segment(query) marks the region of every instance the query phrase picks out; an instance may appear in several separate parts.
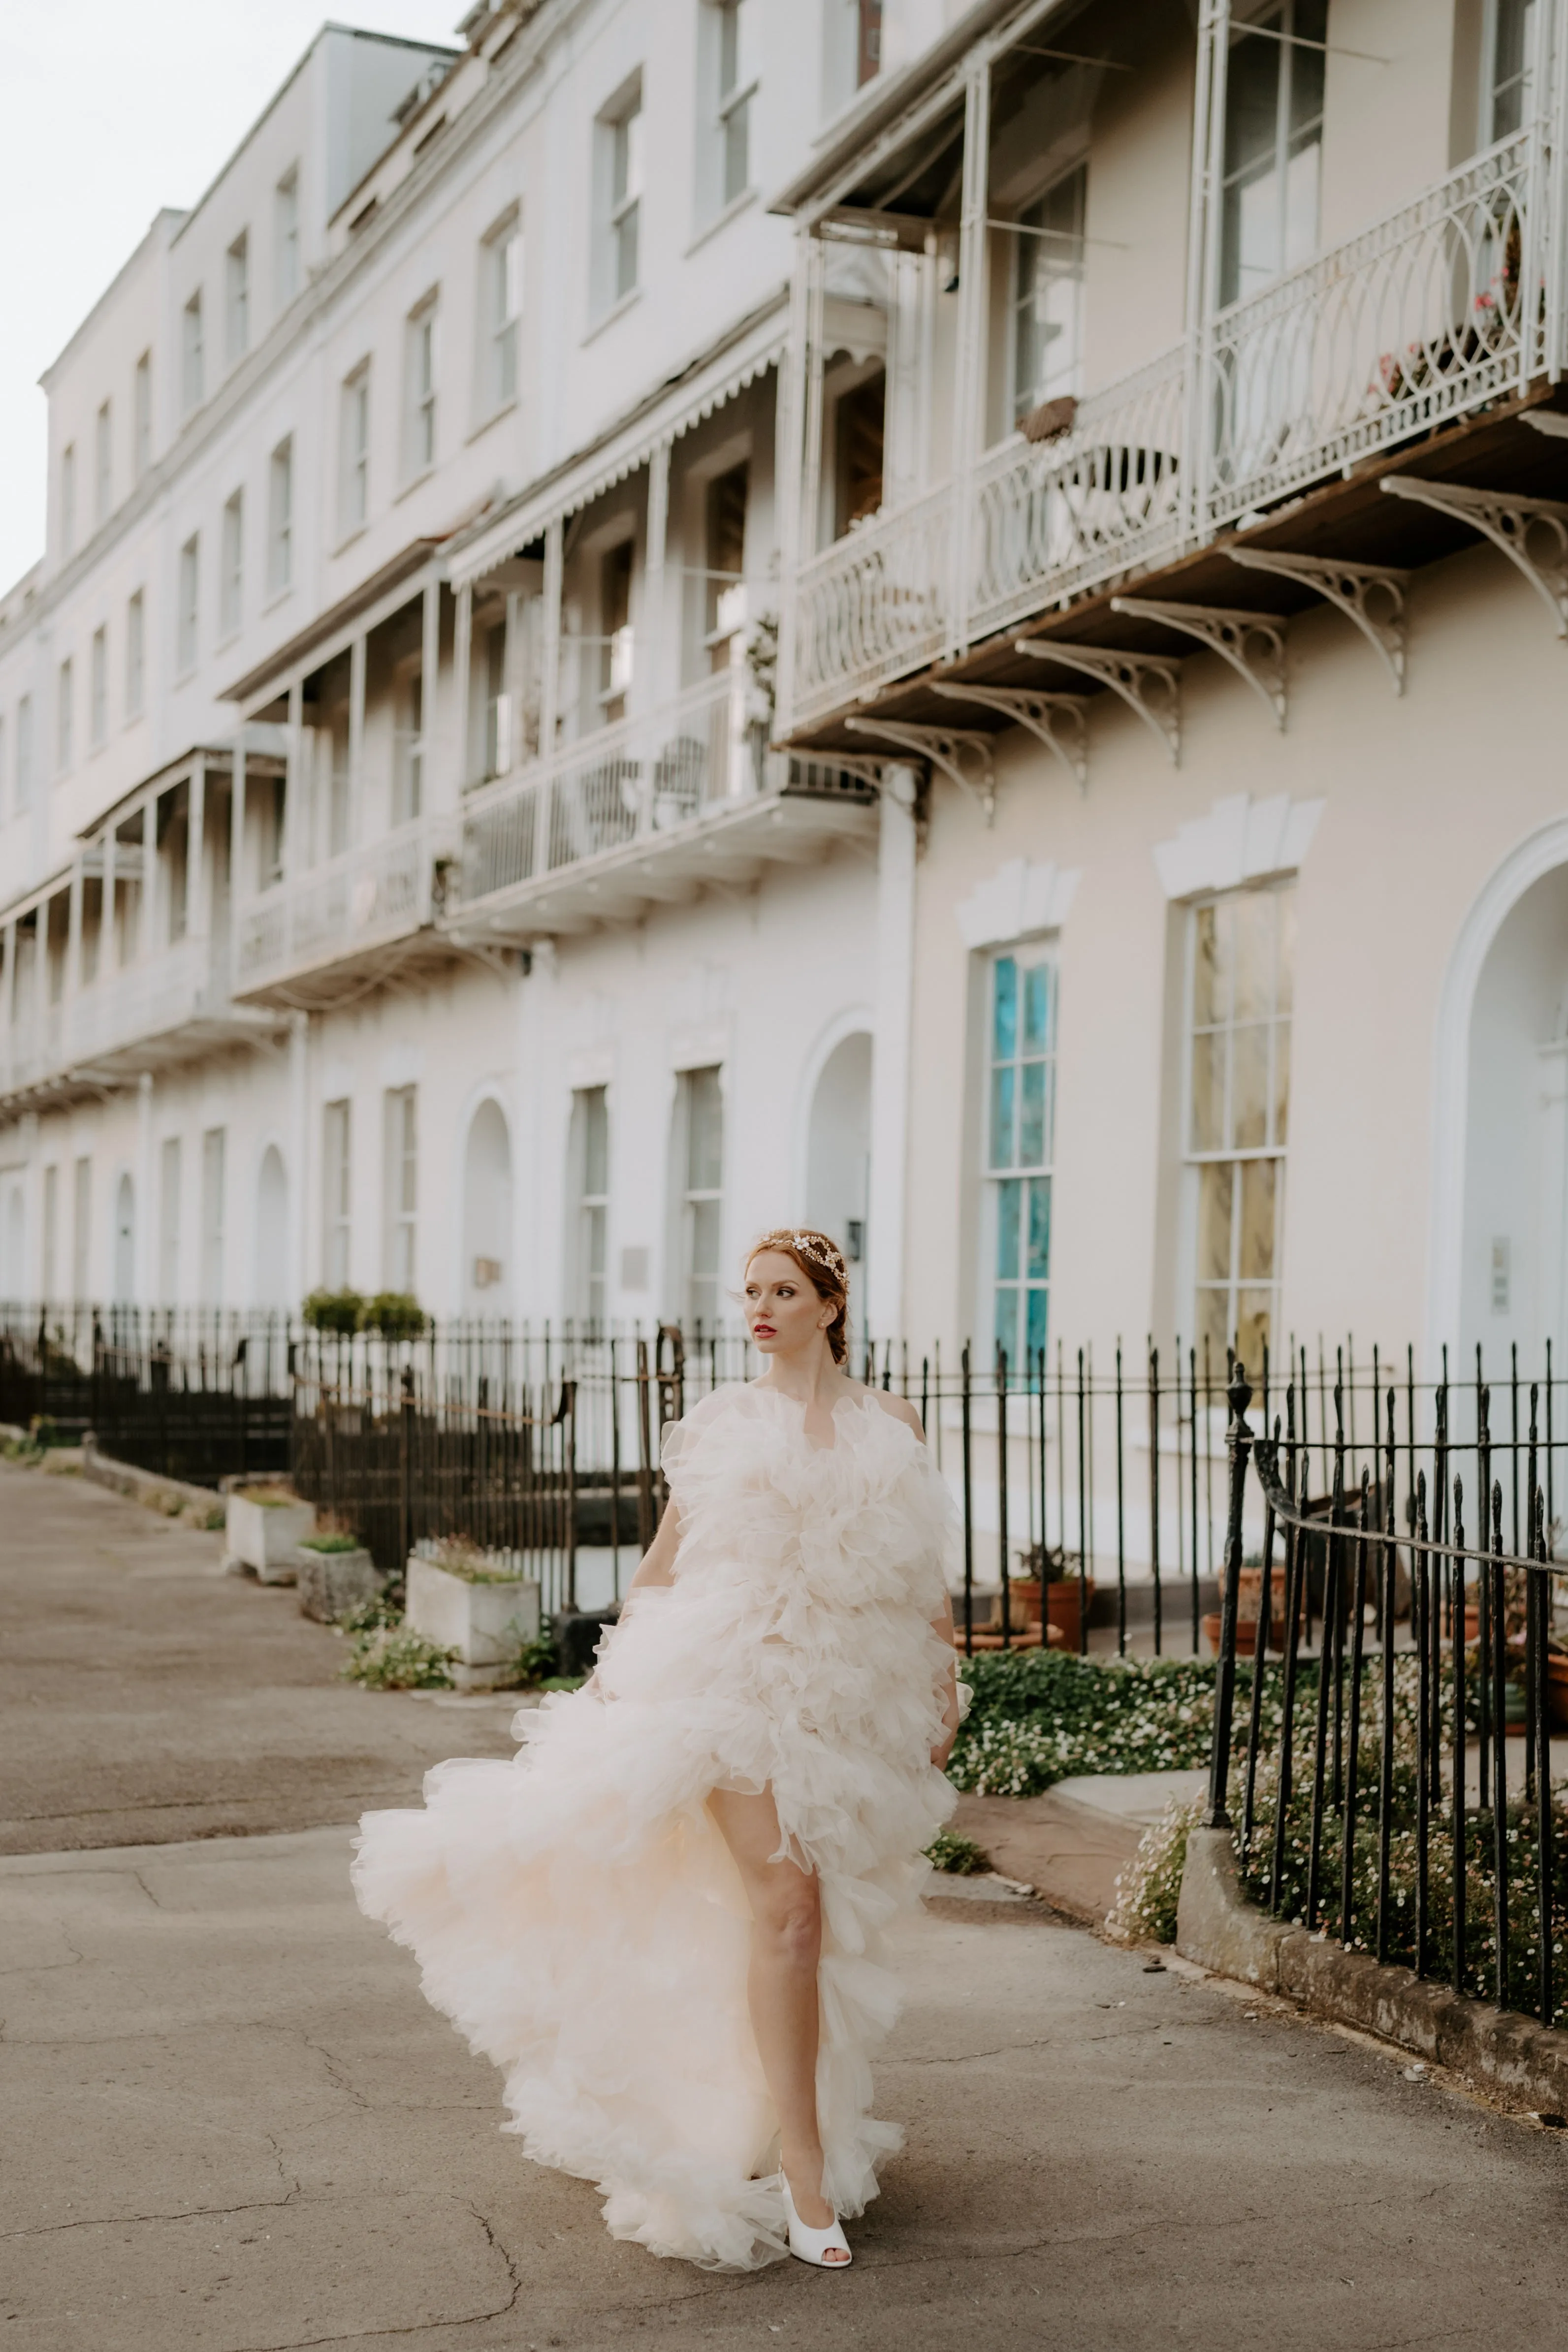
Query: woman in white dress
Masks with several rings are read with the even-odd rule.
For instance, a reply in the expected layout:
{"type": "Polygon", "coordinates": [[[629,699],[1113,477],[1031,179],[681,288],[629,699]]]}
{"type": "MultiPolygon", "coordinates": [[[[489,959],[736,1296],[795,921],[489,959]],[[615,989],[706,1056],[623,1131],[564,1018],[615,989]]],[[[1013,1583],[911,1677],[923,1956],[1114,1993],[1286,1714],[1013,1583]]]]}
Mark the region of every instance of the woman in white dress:
{"type": "Polygon", "coordinates": [[[881,1931],[929,1874],[921,1854],[955,1801],[943,1772],[959,1719],[948,1588],[958,1521],[910,1406],[847,1377],[847,1269],[837,1247],[818,1233],[768,1234],[745,1266],[745,1319],[768,1368],[761,1381],[718,1390],[666,1433],[668,1507],[590,1683],[517,1717],[514,1760],[448,1760],[426,1777],[426,1810],[365,1815],[353,1871],[360,1905],[418,1956],[426,1994],[505,2075],[504,2104],[528,2156],[596,2182],[611,2233],[710,2268],[752,2269],[791,2252],[827,2268],[850,2261],[839,2218],[861,2213],[900,2130],[871,2117],[869,2053],[896,2017],[900,1988],[878,1955],[881,1931]]]}

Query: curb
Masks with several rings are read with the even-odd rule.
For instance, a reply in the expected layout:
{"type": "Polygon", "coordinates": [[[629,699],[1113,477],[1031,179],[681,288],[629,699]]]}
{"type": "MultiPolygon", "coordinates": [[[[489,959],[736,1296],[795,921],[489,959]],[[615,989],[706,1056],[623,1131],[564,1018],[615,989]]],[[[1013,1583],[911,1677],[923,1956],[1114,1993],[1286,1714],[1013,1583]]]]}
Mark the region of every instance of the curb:
{"type": "Polygon", "coordinates": [[[81,1455],[81,1474],[92,1482],[138,1502],[171,1519],[179,1519],[204,1530],[222,1525],[223,1499],[212,1490],[149,1472],[100,1453],[91,1432],[85,1435],[81,1455]]]}
{"type": "Polygon", "coordinates": [[[1194,1828],[1190,1832],[1179,1897],[1176,1952],[1217,1975],[1251,1984],[1330,2022],[1352,2025],[1443,2067],[1516,2113],[1553,2116],[1568,2113],[1568,2033],[1480,2001],[1265,1915],[1242,1893],[1232,1833],[1227,1830],[1194,1828]]]}

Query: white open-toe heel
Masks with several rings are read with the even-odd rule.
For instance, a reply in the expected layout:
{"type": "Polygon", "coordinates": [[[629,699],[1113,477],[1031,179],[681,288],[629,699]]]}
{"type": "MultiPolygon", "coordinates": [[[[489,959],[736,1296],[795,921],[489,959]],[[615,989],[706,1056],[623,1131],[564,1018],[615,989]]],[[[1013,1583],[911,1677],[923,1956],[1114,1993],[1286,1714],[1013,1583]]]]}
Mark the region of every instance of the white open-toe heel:
{"type": "Polygon", "coordinates": [[[813,2229],[805,2224],[798,2216],[786,2176],[780,2172],[787,2221],[788,2243],[791,2253],[805,2262],[831,2271],[848,2268],[853,2259],[840,2221],[837,2218],[826,2229],[813,2229]],[[843,2258],[830,2263],[826,2258],[830,2250],[838,2252],[843,2258]]]}

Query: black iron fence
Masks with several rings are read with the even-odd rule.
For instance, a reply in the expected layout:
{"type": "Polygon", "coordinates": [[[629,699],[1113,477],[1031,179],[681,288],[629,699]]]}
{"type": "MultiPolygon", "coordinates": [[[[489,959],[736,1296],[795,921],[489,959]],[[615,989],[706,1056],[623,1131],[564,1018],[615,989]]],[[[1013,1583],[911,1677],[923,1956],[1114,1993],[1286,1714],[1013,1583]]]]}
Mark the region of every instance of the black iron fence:
{"type": "Polygon", "coordinates": [[[1297,1385],[1268,1402],[1260,1437],[1246,1419],[1254,1393],[1238,1365],[1229,1390],[1227,1513],[1214,1750],[1206,1822],[1236,1830],[1244,1884],[1267,1908],[1344,1945],[1553,2023],[1563,2021],[1562,1948],[1568,1914],[1563,1800],[1552,1792],[1552,1728],[1568,1728],[1568,1644],[1558,1629],[1564,1568],[1554,1559],[1552,1393],[1542,1382],[1497,1394],[1479,1374],[1459,1431],[1454,1392],[1437,1388],[1432,1427],[1418,1438],[1413,1397],[1386,1387],[1378,1417],[1352,1435],[1342,1387],[1331,1398],[1326,1493],[1313,1499],[1318,1472],[1297,1385]],[[1238,1654],[1252,1656],[1245,1727],[1233,1725],[1238,1654]],[[1261,1514],[1261,1547],[1249,1567],[1246,1529],[1261,1514]]]}

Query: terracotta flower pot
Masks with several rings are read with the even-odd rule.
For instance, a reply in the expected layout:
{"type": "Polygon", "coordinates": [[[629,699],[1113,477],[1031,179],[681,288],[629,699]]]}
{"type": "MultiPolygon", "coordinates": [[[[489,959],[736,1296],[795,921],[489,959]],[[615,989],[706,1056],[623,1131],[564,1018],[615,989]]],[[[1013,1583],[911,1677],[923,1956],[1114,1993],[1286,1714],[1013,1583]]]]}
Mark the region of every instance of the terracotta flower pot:
{"type": "MultiPolygon", "coordinates": [[[[1236,1650],[1237,1656],[1250,1657],[1255,1654],[1258,1621],[1258,1617],[1248,1619],[1237,1615],[1236,1650]]],[[[1204,1632],[1213,1654],[1219,1655],[1222,1615],[1217,1612],[1205,1614],[1203,1620],[1204,1632]]],[[[1272,1620],[1268,1638],[1268,1647],[1276,1652],[1283,1651],[1287,1629],[1283,1617],[1272,1620]]]]}
{"type": "Polygon", "coordinates": [[[1092,1600],[1094,1590],[1093,1579],[1089,1579],[1081,1585],[1077,1576],[1050,1580],[1046,1589],[1046,1621],[1060,1633],[1061,1645],[1073,1653],[1081,1648],[1081,1618],[1084,1606],[1092,1600]]]}
{"type": "Polygon", "coordinates": [[[1549,1649],[1546,1660],[1548,1692],[1549,1720],[1552,1729],[1568,1730],[1568,1654],[1549,1649]]]}

